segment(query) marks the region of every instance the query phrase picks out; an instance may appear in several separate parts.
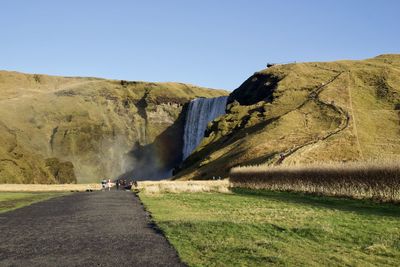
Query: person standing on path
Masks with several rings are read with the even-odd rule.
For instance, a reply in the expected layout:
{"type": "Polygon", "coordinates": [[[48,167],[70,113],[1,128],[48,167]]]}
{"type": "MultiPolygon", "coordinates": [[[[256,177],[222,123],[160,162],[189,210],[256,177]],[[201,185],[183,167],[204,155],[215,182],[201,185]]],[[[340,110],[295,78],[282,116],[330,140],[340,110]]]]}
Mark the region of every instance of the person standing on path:
{"type": "Polygon", "coordinates": [[[106,181],[104,178],[101,182],[102,187],[102,191],[105,191],[106,187],[106,181]]]}
{"type": "Polygon", "coordinates": [[[110,191],[112,184],[111,183],[111,179],[108,179],[108,191],[110,191]]]}

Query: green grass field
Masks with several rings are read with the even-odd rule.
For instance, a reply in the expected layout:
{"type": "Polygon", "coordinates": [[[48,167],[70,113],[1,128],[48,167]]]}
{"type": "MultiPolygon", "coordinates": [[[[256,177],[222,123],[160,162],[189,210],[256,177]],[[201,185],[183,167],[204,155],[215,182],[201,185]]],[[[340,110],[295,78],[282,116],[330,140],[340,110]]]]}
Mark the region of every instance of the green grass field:
{"type": "Polygon", "coordinates": [[[67,193],[60,193],[50,192],[42,193],[8,192],[0,192],[0,213],[16,209],[25,206],[29,205],[33,203],[45,200],[53,197],[60,196],[65,194],[67,193]]]}
{"type": "Polygon", "coordinates": [[[290,193],[237,189],[233,194],[213,193],[147,194],[141,193],[140,197],[158,225],[178,252],[182,260],[192,266],[394,266],[400,266],[400,205],[382,204],[365,201],[313,196],[296,193],[290,193]]]}

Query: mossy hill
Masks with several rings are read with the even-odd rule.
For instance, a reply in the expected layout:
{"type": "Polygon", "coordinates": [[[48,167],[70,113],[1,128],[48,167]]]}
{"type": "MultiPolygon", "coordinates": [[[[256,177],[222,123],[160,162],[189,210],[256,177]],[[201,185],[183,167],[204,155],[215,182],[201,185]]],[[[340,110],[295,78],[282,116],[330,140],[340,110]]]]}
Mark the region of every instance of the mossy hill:
{"type": "Polygon", "coordinates": [[[185,104],[195,97],[214,97],[228,94],[224,91],[208,89],[179,83],[160,83],[134,82],[94,78],[64,77],[25,74],[14,72],[0,71],[0,183],[49,183],[92,182],[104,178],[113,178],[129,170],[135,170],[138,176],[159,177],[180,162],[182,155],[182,139],[185,104]]]}
{"type": "Polygon", "coordinates": [[[230,168],[241,165],[268,164],[292,164],[333,161],[337,162],[378,160],[400,160],[400,55],[382,55],[374,58],[359,61],[349,60],[330,62],[317,62],[277,65],[255,73],[229,96],[227,114],[210,123],[206,133],[206,137],[191,156],[181,165],[181,169],[175,178],[184,179],[210,179],[214,176],[228,177],[230,168]]]}

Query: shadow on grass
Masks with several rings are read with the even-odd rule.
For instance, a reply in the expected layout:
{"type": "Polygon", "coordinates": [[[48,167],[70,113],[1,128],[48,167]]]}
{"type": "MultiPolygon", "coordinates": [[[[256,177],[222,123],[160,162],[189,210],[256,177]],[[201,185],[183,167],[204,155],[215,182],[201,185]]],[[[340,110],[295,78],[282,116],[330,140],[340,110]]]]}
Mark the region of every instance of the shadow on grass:
{"type": "Polygon", "coordinates": [[[231,191],[239,195],[244,195],[259,198],[264,198],[282,201],[288,203],[308,205],[313,207],[352,212],[364,215],[370,215],[383,216],[396,217],[400,218],[400,205],[388,203],[380,203],[369,200],[359,200],[346,198],[321,196],[303,193],[293,192],[283,192],[263,190],[258,190],[239,188],[232,188],[231,191]]]}

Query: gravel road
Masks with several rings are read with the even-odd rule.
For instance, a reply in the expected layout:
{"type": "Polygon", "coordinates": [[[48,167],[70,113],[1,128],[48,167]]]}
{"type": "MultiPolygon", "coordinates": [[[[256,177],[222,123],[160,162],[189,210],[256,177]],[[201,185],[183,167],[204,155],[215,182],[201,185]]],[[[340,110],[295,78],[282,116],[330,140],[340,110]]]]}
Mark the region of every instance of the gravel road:
{"type": "Polygon", "coordinates": [[[132,192],[118,191],[74,193],[70,195],[54,198],[12,211],[0,214],[0,266],[140,266],[184,266],[180,261],[175,251],[169,244],[163,235],[154,230],[138,198],[132,192]]]}

